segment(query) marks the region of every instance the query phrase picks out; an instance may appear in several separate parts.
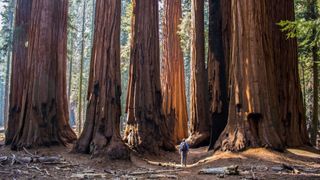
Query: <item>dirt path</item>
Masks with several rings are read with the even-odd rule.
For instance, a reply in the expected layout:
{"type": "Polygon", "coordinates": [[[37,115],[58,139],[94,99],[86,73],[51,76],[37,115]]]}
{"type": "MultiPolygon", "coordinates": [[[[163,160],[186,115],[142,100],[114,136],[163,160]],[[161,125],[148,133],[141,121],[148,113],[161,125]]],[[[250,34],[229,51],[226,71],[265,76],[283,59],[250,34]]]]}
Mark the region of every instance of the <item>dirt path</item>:
{"type": "MultiPolygon", "coordinates": [[[[0,166],[0,179],[86,179],[156,179],[220,179],[215,175],[199,175],[198,171],[203,168],[212,167],[221,167],[233,165],[238,165],[241,175],[239,176],[224,176],[225,179],[320,179],[320,152],[310,148],[298,149],[289,149],[285,153],[281,153],[267,150],[262,148],[249,150],[241,153],[218,152],[214,154],[211,152],[207,152],[206,148],[191,149],[189,156],[187,168],[181,168],[180,163],[180,157],[178,152],[163,152],[158,156],[141,156],[132,152],[131,161],[110,161],[102,157],[93,159],[88,155],[73,154],[68,152],[71,148],[57,147],[43,148],[36,151],[29,150],[31,153],[35,153],[41,156],[60,156],[63,161],[63,164],[44,164],[40,163],[24,164],[4,165],[0,166]],[[299,169],[303,169],[305,171],[300,170],[299,174],[295,174],[290,171],[275,171],[271,168],[280,167],[283,163],[299,169]]],[[[2,146],[0,149],[0,157],[3,156],[28,156],[25,151],[17,152],[13,152],[7,147],[2,146]]]]}

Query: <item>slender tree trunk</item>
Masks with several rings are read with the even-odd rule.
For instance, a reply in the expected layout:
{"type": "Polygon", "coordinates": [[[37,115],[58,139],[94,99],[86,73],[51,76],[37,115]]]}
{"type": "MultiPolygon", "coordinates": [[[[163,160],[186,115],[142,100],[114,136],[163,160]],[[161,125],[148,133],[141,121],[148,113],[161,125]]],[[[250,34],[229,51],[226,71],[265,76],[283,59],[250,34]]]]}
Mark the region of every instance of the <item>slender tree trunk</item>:
{"type": "MultiPolygon", "coordinates": [[[[0,83],[0,109],[3,110],[4,108],[4,100],[3,95],[4,97],[3,89],[4,91],[3,85],[4,84],[0,83]]],[[[1,126],[0,127],[4,126],[4,114],[2,113],[0,114],[0,118],[1,126]]]]}
{"type": "Polygon", "coordinates": [[[292,20],[294,17],[294,10],[293,1],[280,1],[282,0],[270,1],[264,0],[260,1],[250,0],[246,1],[236,0],[231,2],[231,44],[229,71],[230,73],[230,93],[229,116],[227,126],[217,142],[215,147],[224,150],[238,151],[250,147],[268,147],[279,150],[283,150],[286,145],[301,145],[307,142],[306,133],[306,127],[303,109],[301,92],[298,73],[297,45],[296,40],[286,40],[285,35],[279,29],[279,27],[275,24],[281,20],[292,20]]]}
{"type": "Polygon", "coordinates": [[[22,98],[23,90],[27,74],[26,73],[27,66],[28,48],[26,46],[28,42],[29,29],[30,25],[31,14],[32,0],[27,1],[23,0],[17,0],[16,9],[13,41],[12,60],[11,81],[10,85],[11,92],[10,90],[9,109],[9,119],[6,134],[6,145],[10,145],[17,131],[18,127],[20,114],[22,106],[22,98]]]}
{"type": "Polygon", "coordinates": [[[121,8],[121,1],[117,0],[97,0],[94,37],[93,46],[93,55],[91,59],[91,65],[88,96],[88,103],[86,115],[86,120],[83,132],[80,137],[74,149],[79,152],[96,154],[107,153],[108,157],[112,159],[127,159],[129,154],[127,148],[121,140],[120,131],[121,102],[120,101],[121,92],[120,63],[120,30],[121,8]]]}
{"type": "MultiPolygon", "coordinates": [[[[8,48],[7,56],[6,69],[5,89],[4,100],[5,101],[4,106],[4,124],[5,130],[8,126],[9,112],[9,101],[10,83],[10,71],[12,56],[12,52],[10,48],[8,48]]],[[[14,11],[16,2],[15,0],[11,0],[9,5],[10,9],[8,17],[9,18],[8,23],[9,28],[10,32],[10,40],[12,43],[13,37],[13,29],[14,15],[14,11]]]]}
{"type": "MultiPolygon", "coordinates": [[[[313,65],[313,106],[313,113],[312,124],[311,139],[311,143],[315,146],[316,146],[317,140],[318,131],[319,121],[319,80],[319,72],[318,70],[319,64],[318,49],[315,45],[312,49],[313,65]]],[[[312,31],[315,32],[315,30],[312,31]]]]}
{"type": "Polygon", "coordinates": [[[31,22],[29,34],[29,42],[26,75],[24,80],[25,84],[22,93],[22,103],[17,132],[12,143],[12,149],[24,147],[30,148],[40,146],[47,146],[59,144],[65,145],[72,142],[76,139],[76,135],[72,130],[68,121],[68,110],[66,73],[67,59],[67,24],[68,0],[33,0],[31,14],[31,22]]]}
{"type": "Polygon", "coordinates": [[[204,0],[192,0],[192,36],[191,55],[192,53],[191,62],[191,86],[190,115],[190,136],[187,140],[191,147],[197,147],[203,145],[208,145],[210,138],[210,124],[208,116],[209,115],[208,104],[207,78],[205,66],[205,53],[204,20],[204,0]]]}
{"type": "MultiPolygon", "coordinates": [[[[313,114],[312,118],[311,131],[311,138],[310,138],[312,145],[316,146],[317,144],[317,140],[319,121],[319,58],[318,54],[319,50],[317,43],[312,48],[311,50],[313,62],[313,108],[312,112],[313,114]]],[[[311,0],[308,5],[308,8],[307,19],[314,20],[318,19],[317,4],[317,0],[311,0]]],[[[316,27],[314,27],[312,31],[312,34],[313,40],[316,36],[316,27]]]]}
{"type": "Polygon", "coordinates": [[[226,61],[224,56],[222,30],[221,0],[209,0],[209,42],[208,65],[208,74],[209,88],[210,118],[212,122],[211,133],[211,137],[210,141],[209,150],[213,148],[215,143],[224,129],[227,123],[228,117],[228,103],[227,84],[226,61]]]}
{"type": "Polygon", "coordinates": [[[164,119],[161,107],[162,105],[162,100],[160,78],[159,36],[159,26],[158,1],[142,0],[133,0],[133,7],[132,32],[130,68],[126,111],[128,114],[125,136],[125,141],[131,146],[140,152],[158,153],[160,148],[171,150],[175,150],[174,142],[170,141],[170,135],[164,119]]]}
{"type": "Polygon", "coordinates": [[[179,25],[181,24],[182,13],[181,6],[181,0],[164,0],[164,7],[165,13],[163,31],[164,35],[163,46],[163,55],[161,73],[161,77],[163,100],[163,109],[168,126],[173,128],[169,130],[172,138],[175,143],[179,142],[188,136],[188,120],[186,99],[185,88],[184,67],[183,54],[180,43],[180,38],[178,34],[179,29],[179,25]]]}
{"type": "Polygon", "coordinates": [[[81,43],[82,43],[81,47],[81,51],[80,68],[80,80],[79,87],[78,110],[78,133],[80,134],[82,130],[82,107],[83,103],[82,99],[83,81],[83,69],[84,59],[85,41],[85,25],[86,7],[86,1],[88,0],[83,0],[83,6],[82,23],[82,39],[81,43]]]}
{"type": "Polygon", "coordinates": [[[76,40],[72,37],[70,57],[69,66],[69,74],[68,89],[68,93],[69,101],[71,101],[71,97],[72,83],[72,79],[73,63],[74,47],[74,40],[76,40]]]}

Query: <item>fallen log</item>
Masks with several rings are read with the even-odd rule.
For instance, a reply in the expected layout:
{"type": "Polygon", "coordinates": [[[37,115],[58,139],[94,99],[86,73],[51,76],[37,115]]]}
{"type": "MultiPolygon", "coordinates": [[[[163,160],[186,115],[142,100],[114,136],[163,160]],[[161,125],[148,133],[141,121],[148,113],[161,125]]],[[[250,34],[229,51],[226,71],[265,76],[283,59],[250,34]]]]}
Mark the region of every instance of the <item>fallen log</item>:
{"type": "Polygon", "coordinates": [[[227,167],[223,167],[209,168],[202,169],[197,173],[200,174],[204,174],[219,175],[223,174],[224,175],[239,175],[238,166],[231,166],[227,167]]]}

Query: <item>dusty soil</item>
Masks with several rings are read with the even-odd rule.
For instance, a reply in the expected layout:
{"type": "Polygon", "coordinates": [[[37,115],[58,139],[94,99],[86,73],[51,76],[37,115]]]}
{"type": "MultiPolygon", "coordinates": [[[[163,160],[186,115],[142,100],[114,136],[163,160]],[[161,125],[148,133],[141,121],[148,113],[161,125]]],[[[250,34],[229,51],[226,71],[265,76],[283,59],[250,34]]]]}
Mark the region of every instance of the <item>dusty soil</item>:
{"type": "MultiPolygon", "coordinates": [[[[289,149],[284,153],[276,152],[261,148],[257,149],[251,149],[241,153],[219,152],[207,152],[206,148],[192,149],[189,154],[188,165],[186,168],[181,168],[179,164],[180,158],[178,152],[163,152],[158,156],[139,155],[133,152],[130,161],[110,161],[102,157],[93,159],[88,155],[70,153],[70,147],[52,147],[48,148],[43,148],[36,150],[28,150],[32,153],[42,156],[60,156],[63,161],[62,163],[44,164],[40,163],[5,165],[0,165],[0,179],[97,179],[193,179],[218,179],[222,178],[227,179],[320,179],[320,152],[314,149],[310,148],[289,149]],[[239,165],[240,175],[235,176],[201,175],[197,174],[201,168],[216,167],[222,167],[232,165],[239,165]],[[277,171],[273,168],[282,166],[282,163],[291,166],[298,170],[294,172],[287,170],[277,171]]],[[[11,150],[7,147],[0,145],[0,156],[30,156],[24,151],[16,152],[11,150]]],[[[4,144],[1,140],[0,144],[4,144]]]]}

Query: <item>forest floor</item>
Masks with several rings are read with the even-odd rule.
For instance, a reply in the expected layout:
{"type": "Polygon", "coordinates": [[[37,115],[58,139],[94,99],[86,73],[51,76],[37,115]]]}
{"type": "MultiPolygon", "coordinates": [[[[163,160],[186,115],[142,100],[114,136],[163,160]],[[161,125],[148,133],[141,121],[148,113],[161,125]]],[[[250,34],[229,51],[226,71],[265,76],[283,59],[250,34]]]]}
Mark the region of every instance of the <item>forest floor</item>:
{"type": "Polygon", "coordinates": [[[60,147],[42,148],[35,151],[29,149],[29,154],[25,151],[15,152],[10,150],[10,148],[3,145],[3,140],[0,136],[0,161],[3,156],[12,157],[27,157],[34,153],[40,156],[48,157],[54,156],[62,159],[57,163],[34,163],[24,164],[14,163],[12,166],[11,163],[0,165],[0,179],[97,179],[193,179],[271,179],[320,179],[320,151],[311,148],[289,149],[283,153],[271,151],[263,148],[251,149],[240,153],[222,152],[207,152],[205,148],[191,149],[189,156],[187,168],[183,168],[179,165],[180,157],[178,152],[163,152],[158,156],[143,156],[131,153],[131,161],[112,161],[102,158],[92,158],[88,155],[70,153],[70,148],[60,147]],[[224,167],[231,166],[235,165],[239,167],[240,175],[204,175],[198,173],[202,168],[224,167]]]}

